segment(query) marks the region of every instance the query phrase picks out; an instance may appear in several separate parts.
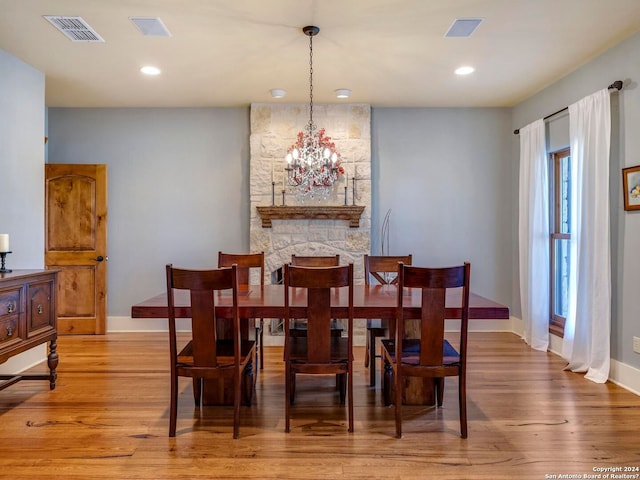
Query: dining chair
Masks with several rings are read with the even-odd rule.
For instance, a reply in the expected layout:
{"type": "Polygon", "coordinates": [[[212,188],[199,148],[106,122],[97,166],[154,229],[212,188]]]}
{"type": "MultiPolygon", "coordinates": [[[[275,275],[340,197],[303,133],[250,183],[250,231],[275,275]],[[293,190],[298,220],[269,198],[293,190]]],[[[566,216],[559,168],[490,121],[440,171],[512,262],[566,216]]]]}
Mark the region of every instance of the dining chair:
{"type": "Polygon", "coordinates": [[[406,377],[421,377],[425,381],[432,380],[436,395],[437,406],[441,407],[443,402],[444,376],[458,376],[458,390],[460,429],[462,438],[467,438],[466,382],[467,335],[469,311],[469,293],[470,263],[464,265],[446,268],[430,268],[406,266],[399,263],[395,338],[382,340],[382,354],[385,361],[384,388],[385,404],[390,404],[392,386],[394,391],[396,435],[399,439],[402,435],[402,419],[403,389],[406,377]],[[444,330],[446,311],[446,291],[453,288],[462,288],[460,308],[461,316],[461,324],[456,347],[445,338],[444,330]],[[419,290],[421,295],[421,307],[418,312],[404,309],[405,288],[419,290]],[[406,320],[418,319],[418,338],[405,338],[406,320]]]}
{"type": "MultiPolygon", "coordinates": [[[[394,256],[372,256],[365,253],[364,259],[365,285],[379,284],[382,285],[393,285],[397,284],[398,263],[401,262],[407,265],[412,265],[412,255],[394,256]]],[[[393,331],[390,327],[388,319],[367,319],[366,328],[366,345],[365,368],[369,368],[369,386],[376,386],[376,372],[375,359],[381,357],[376,352],[376,338],[388,336],[388,332],[393,331]]]]}
{"type": "Polygon", "coordinates": [[[179,377],[192,377],[195,406],[199,408],[201,404],[203,380],[217,379],[221,382],[230,382],[233,388],[234,419],[233,424],[233,438],[238,438],[239,432],[240,404],[242,396],[247,406],[251,405],[256,352],[255,341],[241,340],[238,307],[238,266],[209,270],[189,270],[175,268],[169,263],[166,268],[171,369],[171,391],[169,436],[174,438],[176,432],[179,377]],[[188,290],[190,295],[191,315],[191,337],[179,352],[177,343],[175,290],[188,290]],[[219,339],[216,334],[217,318],[215,311],[216,295],[221,295],[223,290],[230,291],[232,299],[232,308],[233,334],[231,339],[219,339]]]}
{"type": "MultiPolygon", "coordinates": [[[[310,267],[322,267],[339,266],[340,262],[340,254],[325,256],[301,256],[292,254],[291,259],[291,265],[295,266],[310,267]]],[[[302,321],[294,321],[290,328],[292,329],[292,335],[305,336],[306,334],[306,322],[302,321]]],[[[331,333],[335,336],[341,336],[343,330],[336,320],[333,320],[331,326],[331,333]]]]}
{"type": "MultiPolygon", "coordinates": [[[[260,279],[260,286],[264,286],[264,252],[246,254],[226,253],[218,251],[218,268],[225,267],[229,267],[236,263],[238,270],[238,283],[242,286],[248,286],[251,281],[251,269],[258,271],[260,279]]],[[[264,349],[263,344],[264,322],[262,318],[255,320],[255,338],[257,343],[258,361],[261,370],[264,368],[264,349]]]]}
{"type": "Polygon", "coordinates": [[[284,319],[285,343],[285,432],[289,432],[291,407],[295,402],[296,374],[334,374],[340,378],[340,403],[344,404],[346,395],[348,422],[348,431],[353,433],[353,377],[352,373],[353,357],[353,264],[333,267],[301,267],[285,264],[284,269],[285,301],[285,315],[284,319]],[[331,314],[332,298],[332,288],[348,287],[347,338],[331,335],[331,314]],[[306,293],[305,314],[308,325],[306,336],[291,336],[289,325],[295,314],[291,304],[292,294],[296,299],[305,297],[302,293],[306,293]]]}

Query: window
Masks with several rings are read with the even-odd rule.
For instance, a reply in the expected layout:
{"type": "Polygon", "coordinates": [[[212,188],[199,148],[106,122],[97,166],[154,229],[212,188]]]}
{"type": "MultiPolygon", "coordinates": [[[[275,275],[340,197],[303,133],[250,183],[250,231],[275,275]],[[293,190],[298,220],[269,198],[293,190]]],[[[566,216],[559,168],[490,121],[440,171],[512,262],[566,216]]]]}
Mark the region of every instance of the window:
{"type": "Polygon", "coordinates": [[[562,337],[564,333],[564,328],[568,307],[570,256],[570,244],[571,234],[570,230],[571,214],[571,164],[570,149],[567,148],[550,154],[550,223],[550,252],[551,266],[550,271],[551,277],[550,282],[551,290],[550,332],[562,337]]]}

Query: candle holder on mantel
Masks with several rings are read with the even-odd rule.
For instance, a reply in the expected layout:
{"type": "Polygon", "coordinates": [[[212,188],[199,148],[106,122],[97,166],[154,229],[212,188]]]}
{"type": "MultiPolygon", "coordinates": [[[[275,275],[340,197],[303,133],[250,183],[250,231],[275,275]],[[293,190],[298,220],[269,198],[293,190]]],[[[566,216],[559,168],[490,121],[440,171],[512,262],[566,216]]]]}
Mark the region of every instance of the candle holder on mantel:
{"type": "Polygon", "coordinates": [[[8,273],[12,272],[12,270],[5,267],[6,255],[13,252],[9,251],[6,251],[8,252],[0,252],[0,273],[8,273]]]}

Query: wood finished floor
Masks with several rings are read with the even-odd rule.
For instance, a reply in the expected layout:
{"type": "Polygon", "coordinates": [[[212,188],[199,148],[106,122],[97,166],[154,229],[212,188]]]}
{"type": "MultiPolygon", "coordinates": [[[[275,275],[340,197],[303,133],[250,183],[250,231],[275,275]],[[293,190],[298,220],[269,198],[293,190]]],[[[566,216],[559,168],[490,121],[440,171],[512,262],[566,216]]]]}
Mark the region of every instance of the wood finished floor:
{"type": "MultiPolygon", "coordinates": [[[[564,362],[555,355],[532,351],[517,336],[507,333],[471,333],[468,384],[469,439],[459,437],[456,381],[447,381],[444,408],[405,407],[402,440],[394,437],[394,409],[382,406],[380,389],[369,389],[363,363],[364,347],[356,349],[355,400],[355,433],[346,432],[345,408],[338,406],[333,378],[300,379],[291,433],[284,434],[284,385],[281,347],[268,347],[265,368],[258,376],[254,407],[244,408],[239,440],[231,439],[231,407],[194,408],[189,380],[182,379],[177,438],[167,438],[169,389],[166,334],[127,333],[102,336],[66,336],[59,339],[60,362],[57,389],[49,391],[47,382],[21,382],[0,392],[0,478],[131,479],[199,478],[244,479],[545,479],[571,475],[595,474],[594,467],[640,467],[640,397],[612,384],[599,385],[562,370],[564,362]]],[[[638,478],[636,470],[628,478],[638,478]]]]}

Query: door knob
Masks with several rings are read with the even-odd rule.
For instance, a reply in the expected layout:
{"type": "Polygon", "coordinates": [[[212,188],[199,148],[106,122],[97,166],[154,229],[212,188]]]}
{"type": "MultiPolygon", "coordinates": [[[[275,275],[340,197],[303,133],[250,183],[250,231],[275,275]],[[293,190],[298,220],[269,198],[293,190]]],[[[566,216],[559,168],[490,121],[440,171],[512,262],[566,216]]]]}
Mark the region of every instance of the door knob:
{"type": "MultiPolygon", "coordinates": [[[[105,258],[104,257],[100,255],[101,256],[97,256],[94,260],[98,262],[102,262],[105,258]]],[[[107,258],[106,256],[106,260],[108,260],[108,257],[107,258]]]]}

